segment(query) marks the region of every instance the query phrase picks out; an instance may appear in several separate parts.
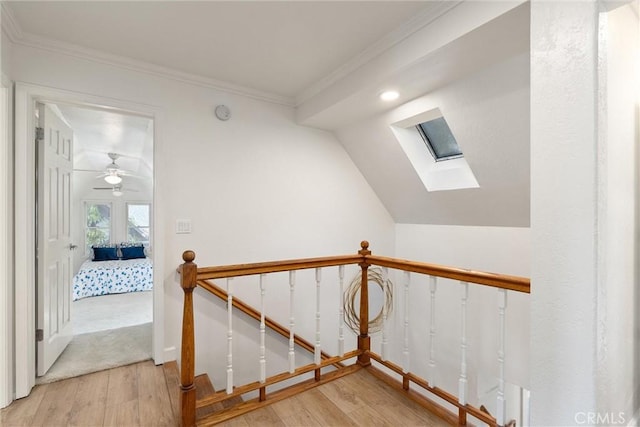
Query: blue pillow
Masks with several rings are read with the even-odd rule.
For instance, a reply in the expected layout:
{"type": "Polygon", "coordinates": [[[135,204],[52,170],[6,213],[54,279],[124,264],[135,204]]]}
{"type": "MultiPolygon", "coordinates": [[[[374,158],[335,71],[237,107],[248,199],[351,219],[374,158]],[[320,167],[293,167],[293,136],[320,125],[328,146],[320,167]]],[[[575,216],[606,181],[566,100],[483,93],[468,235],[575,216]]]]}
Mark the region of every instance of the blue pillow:
{"type": "Polygon", "coordinates": [[[99,261],[118,260],[117,248],[115,246],[103,247],[98,247],[94,246],[92,247],[94,255],[93,261],[99,261]]]}
{"type": "Polygon", "coordinates": [[[140,244],[140,245],[133,246],[129,245],[125,246],[121,246],[120,250],[122,255],[123,260],[131,259],[146,258],[144,251],[144,246],[140,244]]]}

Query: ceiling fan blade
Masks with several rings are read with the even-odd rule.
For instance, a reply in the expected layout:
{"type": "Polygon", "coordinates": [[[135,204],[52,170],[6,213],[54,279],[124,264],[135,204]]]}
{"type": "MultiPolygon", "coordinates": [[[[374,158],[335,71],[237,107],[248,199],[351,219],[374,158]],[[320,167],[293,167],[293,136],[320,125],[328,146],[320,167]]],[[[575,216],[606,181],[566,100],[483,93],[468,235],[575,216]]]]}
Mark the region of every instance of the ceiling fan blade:
{"type": "Polygon", "coordinates": [[[87,172],[98,173],[102,173],[103,171],[104,170],[90,169],[73,169],[74,172],[87,172]]]}
{"type": "Polygon", "coordinates": [[[111,152],[113,151],[108,151],[97,149],[87,148],[83,148],[83,151],[100,154],[111,159],[109,155],[110,153],[113,154],[119,158],[130,158],[135,159],[139,158],[139,156],[126,154],[111,152]]]}
{"type": "Polygon", "coordinates": [[[94,190],[108,190],[115,191],[115,190],[123,192],[140,192],[140,190],[126,187],[120,187],[116,185],[117,186],[107,187],[93,187],[94,190]]]}
{"type": "Polygon", "coordinates": [[[123,171],[125,170],[121,171],[118,174],[122,176],[140,179],[151,179],[151,177],[144,176],[140,175],[127,171],[123,171]]]}

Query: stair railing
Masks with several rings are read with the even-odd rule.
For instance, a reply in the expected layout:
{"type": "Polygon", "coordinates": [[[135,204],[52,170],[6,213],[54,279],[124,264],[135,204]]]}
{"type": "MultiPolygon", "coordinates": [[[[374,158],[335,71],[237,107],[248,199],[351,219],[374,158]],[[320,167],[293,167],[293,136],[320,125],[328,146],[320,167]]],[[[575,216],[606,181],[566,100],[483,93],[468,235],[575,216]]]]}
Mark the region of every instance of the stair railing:
{"type": "MultiPolygon", "coordinates": [[[[183,264],[177,269],[181,274],[180,282],[184,295],[181,359],[181,392],[180,397],[181,423],[184,427],[196,425],[196,409],[210,405],[254,391],[259,391],[259,397],[217,416],[213,414],[207,418],[219,422],[293,395],[299,392],[370,366],[372,360],[402,377],[402,389],[419,403],[423,403],[409,387],[413,384],[431,393],[458,409],[457,424],[466,426],[467,414],[491,426],[505,426],[506,404],[504,392],[505,340],[505,316],[507,291],[530,293],[530,282],[527,278],[474,271],[425,263],[372,255],[367,241],[363,241],[357,255],[349,255],[198,268],[193,250],[183,252],[183,264]],[[228,299],[230,314],[233,301],[232,292],[222,293],[210,280],[260,274],[261,289],[264,297],[263,279],[265,274],[290,271],[292,302],[295,279],[294,271],[316,268],[317,296],[316,325],[316,344],[307,343],[305,348],[314,351],[314,363],[296,369],[291,359],[294,337],[292,324],[289,333],[291,345],[289,349],[290,371],[267,378],[262,367],[259,381],[241,386],[233,386],[233,374],[228,370],[226,389],[199,400],[196,399],[195,379],[195,349],[193,299],[193,291],[197,285],[220,297],[228,299]],[[409,371],[409,345],[408,336],[409,324],[408,305],[405,309],[403,354],[404,362],[402,366],[388,360],[386,354],[387,339],[383,331],[382,356],[371,351],[371,339],[369,335],[369,270],[371,266],[382,267],[386,277],[389,268],[404,272],[405,303],[408,299],[411,273],[428,275],[431,307],[430,344],[427,380],[409,371]],[[470,405],[467,400],[467,342],[466,317],[469,283],[497,288],[499,293],[498,316],[499,321],[498,382],[497,410],[495,419],[485,411],[470,405]],[[320,351],[320,310],[319,305],[321,268],[339,266],[342,278],[344,265],[358,265],[361,270],[359,317],[359,330],[356,349],[344,353],[341,345],[340,355],[332,357],[320,351]],[[434,327],[437,277],[460,281],[461,291],[461,362],[457,396],[433,385],[435,366],[434,327]],[[314,378],[269,394],[267,403],[266,387],[314,371],[314,378]],[[332,365],[339,369],[321,375],[321,369],[332,365]],[[341,363],[355,357],[357,362],[346,367],[341,363]]],[[[285,327],[267,322],[263,311],[241,310],[257,319],[260,314],[261,330],[261,366],[264,366],[264,330],[267,325],[283,335],[287,332],[285,327]]],[[[450,414],[449,410],[439,407],[442,413],[450,414]]],[[[389,378],[378,371],[378,376],[389,378]]]]}

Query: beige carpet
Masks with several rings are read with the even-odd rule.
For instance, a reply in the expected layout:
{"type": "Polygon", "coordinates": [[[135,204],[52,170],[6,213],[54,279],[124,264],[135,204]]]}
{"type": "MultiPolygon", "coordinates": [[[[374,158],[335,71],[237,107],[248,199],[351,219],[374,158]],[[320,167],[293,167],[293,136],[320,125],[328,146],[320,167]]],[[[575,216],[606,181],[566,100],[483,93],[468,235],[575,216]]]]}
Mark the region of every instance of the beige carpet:
{"type": "Polygon", "coordinates": [[[72,303],[72,318],[74,335],[113,329],[152,322],[153,314],[153,291],[146,291],[90,297],[81,299],[72,303]]]}
{"type": "Polygon", "coordinates": [[[139,325],[85,334],[75,335],[69,345],[54,364],[46,375],[37,378],[36,384],[43,384],[107,369],[151,359],[151,350],[152,322],[139,325]]]}

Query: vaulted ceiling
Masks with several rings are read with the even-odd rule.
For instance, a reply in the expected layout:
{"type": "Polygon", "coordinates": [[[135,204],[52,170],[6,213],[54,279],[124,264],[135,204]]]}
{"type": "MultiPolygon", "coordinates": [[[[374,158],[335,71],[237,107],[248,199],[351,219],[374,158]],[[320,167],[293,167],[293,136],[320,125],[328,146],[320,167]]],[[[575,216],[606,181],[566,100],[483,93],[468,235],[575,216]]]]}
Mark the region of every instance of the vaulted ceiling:
{"type": "Polygon", "coordinates": [[[154,2],[55,1],[3,2],[3,27],[11,26],[11,41],[100,58],[108,63],[157,72],[267,101],[294,107],[299,124],[325,129],[334,133],[397,222],[464,225],[529,226],[529,5],[521,0],[505,1],[252,1],[154,2]],[[427,192],[389,126],[435,107],[443,112],[481,186],[477,189],[427,192]],[[388,88],[397,89],[401,97],[387,104],[379,100],[378,94],[388,88]]]}

